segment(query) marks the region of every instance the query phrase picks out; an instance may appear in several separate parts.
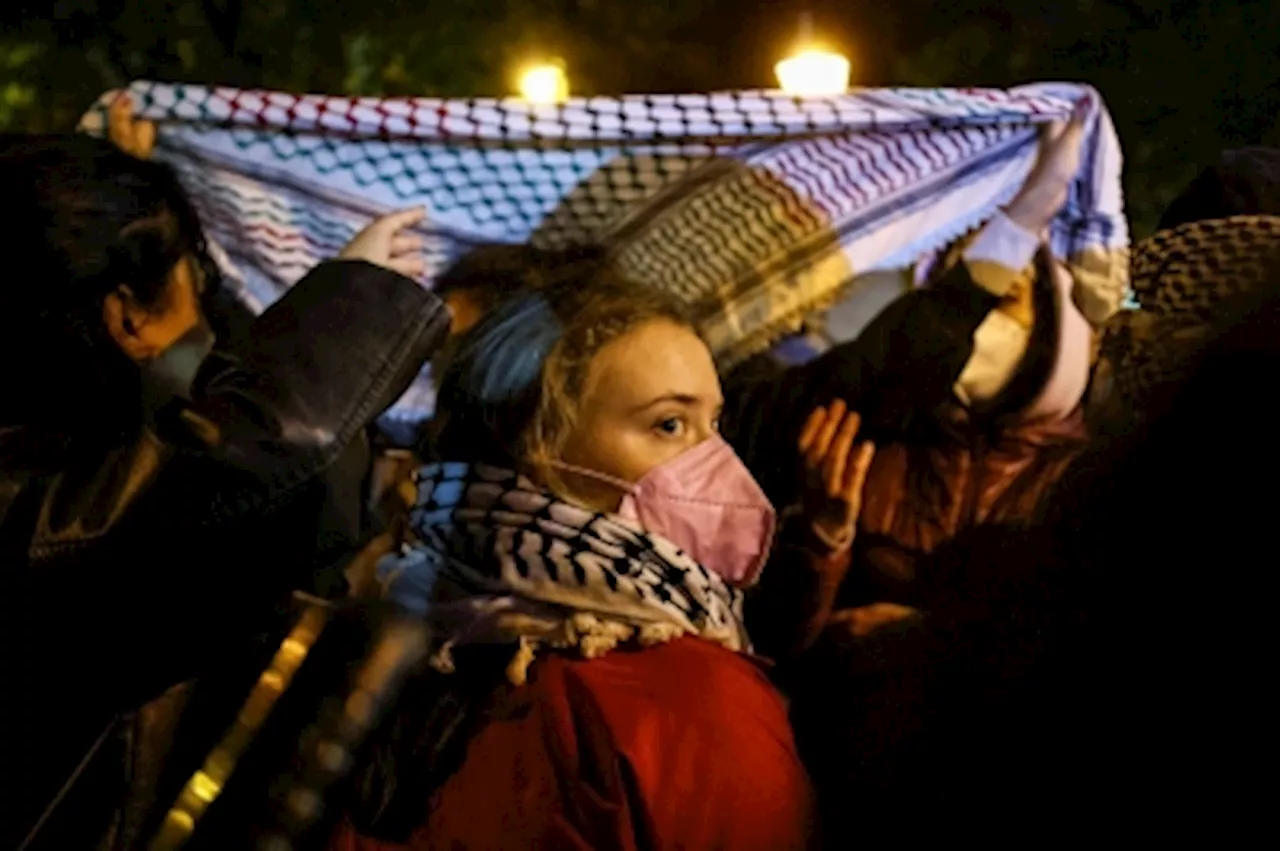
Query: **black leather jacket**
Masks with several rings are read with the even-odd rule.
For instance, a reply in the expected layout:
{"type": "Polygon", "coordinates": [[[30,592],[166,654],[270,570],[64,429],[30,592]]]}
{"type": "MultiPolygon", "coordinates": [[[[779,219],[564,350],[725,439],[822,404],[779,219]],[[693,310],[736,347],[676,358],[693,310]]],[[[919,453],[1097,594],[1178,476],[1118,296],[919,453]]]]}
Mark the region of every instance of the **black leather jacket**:
{"type": "Polygon", "coordinates": [[[797,442],[806,420],[814,408],[840,398],[863,417],[859,437],[884,446],[912,434],[920,420],[931,419],[936,408],[952,399],[952,388],[974,350],[974,333],[1001,300],[978,286],[965,263],[957,263],[928,288],[909,291],[888,305],[855,339],[839,345],[807,364],[788,368],[766,357],[746,362],[724,379],[725,405],[721,431],[777,507],[786,507],[799,497],[797,442]]]}
{"type": "Polygon", "coordinates": [[[369,426],[406,388],[447,331],[448,315],[441,301],[406,278],[364,262],[323,263],[263,314],[233,354],[215,352],[199,370],[191,403],[175,406],[130,444],[75,462],[39,447],[38,436],[0,423],[0,702],[0,775],[6,777],[0,847],[14,847],[113,716],[210,667],[274,618],[279,600],[295,587],[308,587],[315,567],[329,563],[358,531],[341,515],[360,512],[369,426]]]}

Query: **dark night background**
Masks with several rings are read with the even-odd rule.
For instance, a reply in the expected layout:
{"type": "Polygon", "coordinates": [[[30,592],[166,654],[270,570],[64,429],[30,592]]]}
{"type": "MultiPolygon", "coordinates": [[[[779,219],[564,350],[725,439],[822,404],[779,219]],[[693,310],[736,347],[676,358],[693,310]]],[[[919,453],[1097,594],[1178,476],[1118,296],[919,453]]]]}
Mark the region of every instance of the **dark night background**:
{"type": "Polygon", "coordinates": [[[692,91],[774,86],[773,65],[793,45],[801,10],[813,12],[816,34],[852,59],[854,85],[999,86],[1042,80],[1086,81],[1099,88],[1113,114],[1126,152],[1128,203],[1136,237],[1149,233],[1164,205],[1219,149],[1246,144],[1280,143],[1280,3],[1083,0],[984,2],[978,0],[407,0],[7,0],[0,7],[0,131],[68,130],[95,96],[132,79],[174,80],[325,93],[478,96],[510,93],[514,68],[524,59],[557,55],[566,61],[573,94],[692,91]]]}

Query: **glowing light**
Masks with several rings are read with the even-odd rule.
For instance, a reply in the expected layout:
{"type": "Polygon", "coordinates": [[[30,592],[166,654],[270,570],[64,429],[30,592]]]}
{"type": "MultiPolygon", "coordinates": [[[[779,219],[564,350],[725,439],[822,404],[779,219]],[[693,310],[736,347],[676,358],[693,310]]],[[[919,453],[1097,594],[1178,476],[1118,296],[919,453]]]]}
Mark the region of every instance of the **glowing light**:
{"type": "Polygon", "coordinates": [[[813,96],[831,96],[845,93],[849,85],[851,69],[849,60],[838,54],[809,48],[776,64],[775,71],[779,84],[784,93],[798,97],[813,96]]]}
{"type": "Polygon", "coordinates": [[[520,76],[519,89],[522,99],[537,104],[552,104],[561,102],[567,99],[569,95],[568,81],[564,70],[560,65],[547,64],[533,66],[525,70],[520,76]]]}
{"type": "Polygon", "coordinates": [[[851,70],[850,62],[846,57],[819,47],[813,36],[812,15],[805,11],[800,17],[799,49],[789,57],[777,63],[774,70],[783,93],[798,97],[831,96],[842,94],[848,90],[851,70]]]}
{"type": "Polygon", "coordinates": [[[220,794],[221,788],[220,784],[203,771],[198,771],[191,779],[188,785],[189,791],[200,801],[206,804],[210,803],[220,794]]]}

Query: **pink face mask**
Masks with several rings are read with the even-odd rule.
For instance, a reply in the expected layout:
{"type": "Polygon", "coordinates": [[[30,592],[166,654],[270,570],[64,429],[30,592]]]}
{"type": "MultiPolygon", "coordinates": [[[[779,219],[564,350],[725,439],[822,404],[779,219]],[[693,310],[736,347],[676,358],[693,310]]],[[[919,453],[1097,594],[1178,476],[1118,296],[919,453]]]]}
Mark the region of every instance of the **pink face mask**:
{"type": "Polygon", "coordinates": [[[758,577],[770,552],[776,523],[775,509],[733,449],[717,435],[655,467],[633,485],[594,471],[558,463],[556,467],[607,483],[625,492],[618,514],[635,521],[648,531],[668,539],[709,570],[736,586],[751,585],[758,577]]]}

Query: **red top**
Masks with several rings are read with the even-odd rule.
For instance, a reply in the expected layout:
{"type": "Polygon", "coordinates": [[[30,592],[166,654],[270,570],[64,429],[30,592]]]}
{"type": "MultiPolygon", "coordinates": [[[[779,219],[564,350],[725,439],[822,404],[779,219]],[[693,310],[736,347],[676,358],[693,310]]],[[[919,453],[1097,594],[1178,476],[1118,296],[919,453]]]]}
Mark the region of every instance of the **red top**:
{"type": "Polygon", "coordinates": [[[528,685],[500,692],[491,720],[471,742],[463,765],[432,799],[429,820],[404,847],[362,838],[344,827],[330,844],[331,851],[378,851],[470,848],[491,851],[538,849],[795,849],[816,847],[818,835],[812,789],[796,752],[784,700],[752,660],[701,639],[685,638],[638,651],[616,651],[591,661],[548,653],[533,665],[528,685]]]}

